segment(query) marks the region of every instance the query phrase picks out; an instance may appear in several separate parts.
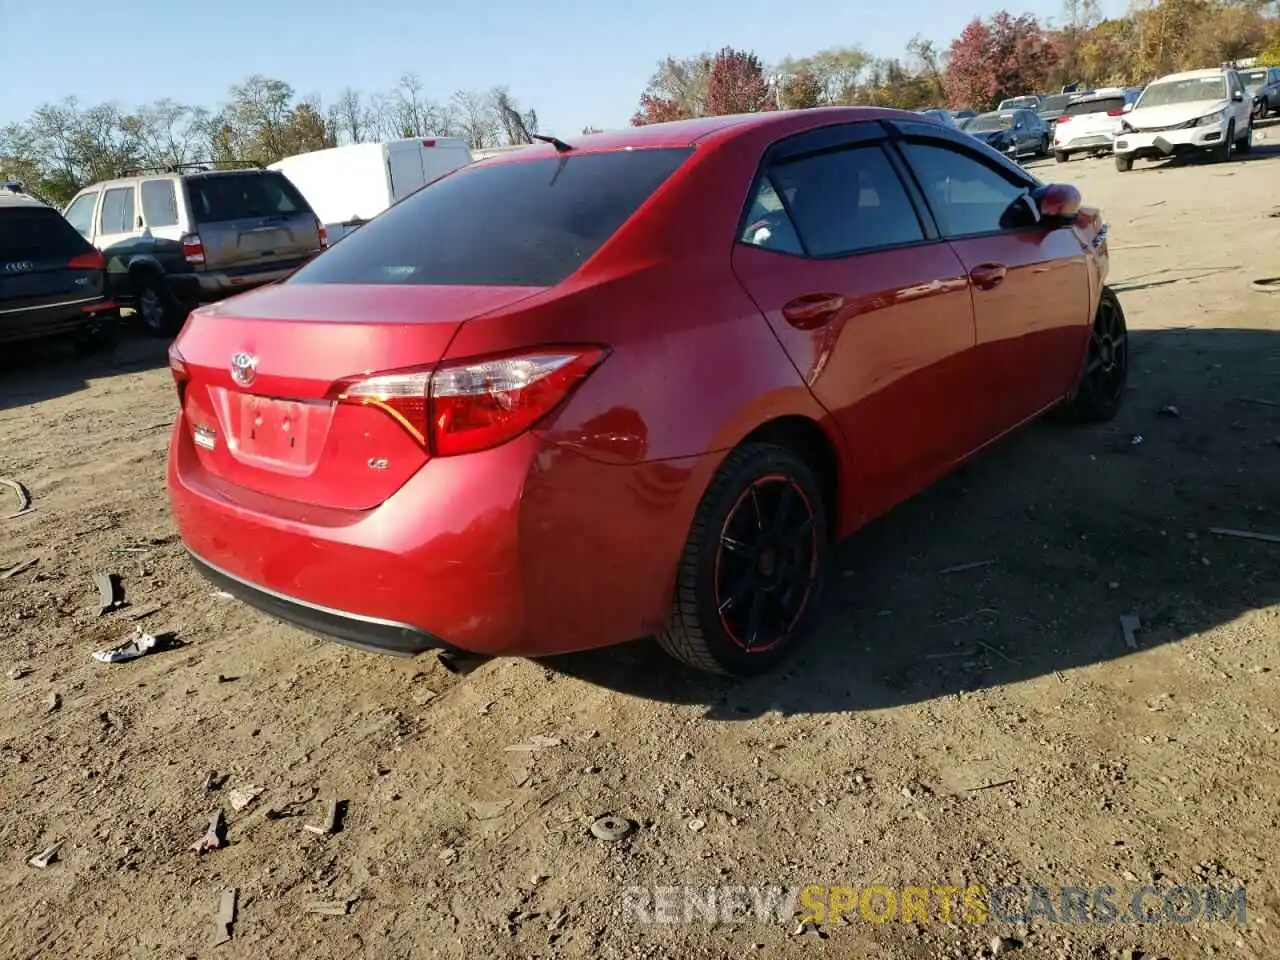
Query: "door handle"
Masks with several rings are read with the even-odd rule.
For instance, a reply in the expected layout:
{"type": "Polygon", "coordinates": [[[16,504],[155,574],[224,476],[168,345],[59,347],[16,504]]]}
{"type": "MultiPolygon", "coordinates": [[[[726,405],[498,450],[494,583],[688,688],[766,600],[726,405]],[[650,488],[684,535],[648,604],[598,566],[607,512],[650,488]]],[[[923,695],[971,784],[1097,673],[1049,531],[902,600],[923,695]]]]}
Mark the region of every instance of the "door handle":
{"type": "Polygon", "coordinates": [[[999,285],[1006,276],[1007,270],[1005,265],[997,263],[985,263],[974,267],[968,274],[975,286],[982,290],[989,290],[999,285]]]}
{"type": "Polygon", "coordinates": [[[801,329],[810,329],[820,326],[829,320],[844,307],[844,297],[838,294],[820,293],[805,295],[791,300],[782,307],[782,314],[789,323],[801,329]]]}

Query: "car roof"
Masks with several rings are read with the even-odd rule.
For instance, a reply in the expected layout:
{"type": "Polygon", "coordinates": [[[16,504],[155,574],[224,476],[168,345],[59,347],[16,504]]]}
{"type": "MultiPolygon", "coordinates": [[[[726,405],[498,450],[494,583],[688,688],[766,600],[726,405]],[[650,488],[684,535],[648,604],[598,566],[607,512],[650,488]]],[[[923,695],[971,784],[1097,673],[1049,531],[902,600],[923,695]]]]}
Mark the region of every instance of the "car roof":
{"type": "Polygon", "coordinates": [[[49,205],[27,194],[20,192],[14,192],[8,189],[2,189],[0,193],[0,207],[9,208],[25,207],[30,208],[45,208],[52,209],[49,205]]]}
{"type": "MultiPolygon", "coordinates": [[[[687,148],[712,138],[720,140],[771,127],[794,128],[794,119],[801,117],[808,121],[805,130],[830,124],[862,122],[896,117],[918,119],[922,114],[911,111],[872,107],[820,107],[810,109],[775,111],[686,119],[585,135],[568,139],[574,154],[601,153],[632,149],[687,148]]],[[[537,143],[519,150],[488,157],[478,162],[487,165],[525,162],[557,155],[553,145],[537,143]]]]}
{"type": "Polygon", "coordinates": [[[1201,79],[1225,75],[1226,70],[1223,68],[1205,68],[1195,70],[1180,72],[1164,76],[1153,82],[1159,83],[1195,79],[1201,79]]]}

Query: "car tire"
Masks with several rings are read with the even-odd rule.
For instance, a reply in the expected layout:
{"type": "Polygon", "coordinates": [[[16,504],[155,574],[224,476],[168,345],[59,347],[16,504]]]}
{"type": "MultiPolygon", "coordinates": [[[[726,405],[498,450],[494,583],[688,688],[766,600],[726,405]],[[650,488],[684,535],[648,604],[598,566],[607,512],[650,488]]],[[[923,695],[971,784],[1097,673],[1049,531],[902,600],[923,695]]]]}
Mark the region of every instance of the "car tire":
{"type": "Polygon", "coordinates": [[[119,314],[114,312],[104,317],[91,322],[78,332],[73,342],[73,348],[77,356],[86,357],[114,349],[118,342],[119,324],[119,314]]]}
{"type": "Polygon", "coordinates": [[[1213,159],[1217,162],[1225,162],[1230,161],[1234,153],[1235,147],[1235,124],[1233,119],[1229,124],[1224,142],[1213,150],[1213,159]]]}
{"type": "Polygon", "coordinates": [[[681,558],[668,623],[656,637],[662,649],[687,665],[709,673],[730,676],[750,676],[769,670],[799,647],[812,631],[820,614],[830,550],[826,508],[819,483],[807,463],[791,448],[771,443],[747,443],[727,456],[698,506],[681,558]]]}
{"type": "Polygon", "coordinates": [[[1133,165],[1133,160],[1132,156],[1123,154],[1115,154],[1114,160],[1116,169],[1120,172],[1127,172],[1131,170],[1133,165]]]}
{"type": "Polygon", "coordinates": [[[1054,158],[1057,163],[1063,163],[1068,162],[1070,158],[1070,154],[1065,151],[1054,151],[1054,158]]]}
{"type": "Polygon", "coordinates": [[[1247,126],[1244,136],[1239,139],[1236,143],[1235,149],[1238,154],[1247,154],[1251,152],[1253,144],[1253,124],[1251,119],[1247,126]]]}
{"type": "Polygon", "coordinates": [[[1037,157],[1047,157],[1051,151],[1051,142],[1048,135],[1044,135],[1041,139],[1037,153],[1037,157]]]}
{"type": "Polygon", "coordinates": [[[1103,423],[1113,418],[1121,406],[1127,385],[1130,355],[1125,317],[1118,297],[1110,287],[1104,287],[1095,316],[1084,364],[1074,394],[1058,409],[1063,418],[1075,422],[1103,423]]]}
{"type": "Polygon", "coordinates": [[[133,283],[137,316],[144,330],[150,335],[156,337],[168,337],[175,334],[185,318],[185,312],[162,277],[150,270],[136,274],[133,283]]]}

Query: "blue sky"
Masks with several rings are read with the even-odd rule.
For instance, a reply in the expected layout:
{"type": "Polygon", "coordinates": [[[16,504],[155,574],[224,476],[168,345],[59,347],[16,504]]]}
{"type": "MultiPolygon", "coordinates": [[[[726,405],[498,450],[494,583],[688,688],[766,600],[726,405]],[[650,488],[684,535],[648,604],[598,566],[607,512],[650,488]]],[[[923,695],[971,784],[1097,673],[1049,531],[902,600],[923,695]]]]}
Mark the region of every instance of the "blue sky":
{"type": "MultiPolygon", "coordinates": [[[[38,104],[73,95],[88,103],[112,99],[130,107],[164,97],[216,106],[230,85],[255,71],[287,81],[302,95],[317,93],[327,102],[345,85],[369,91],[390,89],[403,72],[418,72],[431,99],[443,100],[457,88],[479,89],[505,83],[522,106],[536,108],[543,131],[577,133],[584,126],[615,127],[625,125],[657,61],[667,54],[687,55],[728,45],[753,49],[768,62],[829,47],[858,43],[876,55],[898,55],[916,31],[945,45],[972,16],[993,13],[1000,5],[980,8],[947,0],[918,0],[904,5],[837,3],[830,0],[654,0],[639,4],[552,0],[222,0],[217,3],[174,4],[171,0],[128,0],[105,7],[100,0],[63,0],[46,5],[0,1],[0,123],[24,119],[38,104]]],[[[1047,18],[1060,16],[1061,0],[1027,0],[1006,8],[1047,18]]],[[[1103,13],[1121,13],[1123,0],[1103,0],[1103,13]]]]}

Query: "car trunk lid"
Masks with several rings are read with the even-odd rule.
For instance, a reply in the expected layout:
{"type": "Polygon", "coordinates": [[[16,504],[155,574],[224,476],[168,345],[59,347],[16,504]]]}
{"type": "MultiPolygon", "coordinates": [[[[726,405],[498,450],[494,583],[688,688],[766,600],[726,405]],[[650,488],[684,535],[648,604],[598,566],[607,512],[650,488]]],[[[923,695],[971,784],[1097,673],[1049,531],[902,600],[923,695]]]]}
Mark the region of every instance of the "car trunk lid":
{"type": "Polygon", "coordinates": [[[192,229],[203,245],[204,269],[213,271],[249,269],[303,259],[321,250],[320,225],[310,206],[287,178],[274,170],[213,173],[190,177],[187,184],[193,219],[192,229]]]}
{"type": "Polygon", "coordinates": [[[0,207],[0,312],[33,310],[63,304],[88,303],[102,296],[104,260],[52,207],[24,206],[0,207]]]}
{"type": "Polygon", "coordinates": [[[175,344],[187,377],[182,398],[188,432],[203,468],[234,488],[322,507],[357,510],[372,509],[399,489],[429,458],[424,446],[382,409],[336,401],[335,387],[347,378],[391,370],[430,370],[442,357],[463,321],[510,305],[540,292],[542,288],[417,286],[317,285],[291,283],[270,287],[194,313],[175,344]]]}

